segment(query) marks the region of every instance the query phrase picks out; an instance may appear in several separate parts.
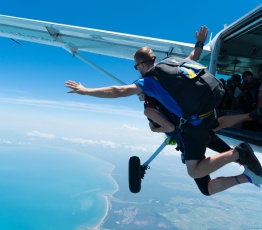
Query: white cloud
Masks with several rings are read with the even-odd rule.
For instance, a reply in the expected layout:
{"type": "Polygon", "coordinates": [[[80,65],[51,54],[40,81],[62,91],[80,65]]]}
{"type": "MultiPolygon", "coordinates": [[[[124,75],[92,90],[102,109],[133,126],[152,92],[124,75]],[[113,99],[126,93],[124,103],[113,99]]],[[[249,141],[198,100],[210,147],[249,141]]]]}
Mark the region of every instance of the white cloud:
{"type": "Polygon", "coordinates": [[[132,151],[139,152],[152,152],[152,153],[156,150],[158,146],[154,145],[146,144],[148,145],[130,145],[126,144],[122,147],[124,148],[132,151]]]}
{"type": "Polygon", "coordinates": [[[31,145],[31,143],[30,142],[26,142],[20,141],[16,143],[17,145],[26,146],[31,145]]]}
{"type": "Polygon", "coordinates": [[[80,138],[72,138],[62,137],[62,140],[72,143],[76,144],[89,145],[107,147],[113,148],[113,149],[121,147],[121,144],[116,143],[112,141],[96,140],[92,140],[80,138]]]}
{"type": "Polygon", "coordinates": [[[0,144],[6,144],[9,145],[13,143],[9,140],[4,139],[0,139],[0,144]]]}
{"type": "Polygon", "coordinates": [[[126,124],[125,124],[120,128],[125,129],[132,131],[139,131],[142,130],[138,128],[133,126],[130,126],[126,124]]]}
{"type": "Polygon", "coordinates": [[[176,150],[175,147],[176,149],[176,144],[175,146],[173,145],[169,145],[167,146],[162,150],[163,152],[163,154],[168,155],[170,155],[181,156],[181,152],[176,150]]]}
{"type": "Polygon", "coordinates": [[[38,137],[46,139],[56,139],[57,137],[56,135],[52,134],[44,133],[37,131],[30,131],[32,132],[28,132],[27,135],[27,136],[34,137],[38,137]]]}
{"type": "MultiPolygon", "coordinates": [[[[74,138],[62,137],[62,140],[75,144],[77,144],[89,146],[97,146],[115,149],[117,148],[120,149],[120,148],[128,150],[133,152],[146,153],[152,153],[152,155],[155,151],[159,146],[158,146],[154,144],[139,144],[121,143],[117,143],[112,141],[100,140],[93,140],[81,138],[74,138]]],[[[165,154],[171,154],[170,151],[164,151],[165,154]]],[[[173,155],[174,153],[174,147],[172,153],[173,155]]]]}
{"type": "Polygon", "coordinates": [[[142,111],[138,110],[134,110],[128,107],[124,106],[119,106],[104,104],[85,103],[69,101],[60,101],[48,100],[44,100],[25,98],[0,98],[0,102],[11,104],[9,103],[31,106],[44,107],[48,108],[63,109],[79,111],[90,112],[104,113],[111,114],[127,116],[139,118],[144,118],[142,111]]]}

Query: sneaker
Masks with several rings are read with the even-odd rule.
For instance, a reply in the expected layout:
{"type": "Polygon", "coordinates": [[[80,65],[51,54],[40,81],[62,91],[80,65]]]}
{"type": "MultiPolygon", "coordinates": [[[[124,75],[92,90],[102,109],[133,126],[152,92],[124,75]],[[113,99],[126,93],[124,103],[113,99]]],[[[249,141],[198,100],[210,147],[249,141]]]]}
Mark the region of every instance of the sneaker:
{"type": "Polygon", "coordinates": [[[245,166],[244,165],[245,171],[244,170],[243,174],[249,177],[251,181],[251,183],[260,188],[260,185],[262,185],[262,177],[260,176],[258,176],[255,174],[245,166]]]}
{"type": "Polygon", "coordinates": [[[254,120],[258,120],[262,119],[262,108],[258,109],[257,109],[253,111],[249,114],[249,118],[250,117],[254,120]]]}
{"type": "Polygon", "coordinates": [[[249,144],[245,142],[241,142],[243,143],[238,144],[234,149],[238,151],[239,153],[239,158],[237,161],[238,163],[242,165],[246,165],[250,170],[258,176],[262,176],[262,170],[261,165],[254,153],[249,144]]]}

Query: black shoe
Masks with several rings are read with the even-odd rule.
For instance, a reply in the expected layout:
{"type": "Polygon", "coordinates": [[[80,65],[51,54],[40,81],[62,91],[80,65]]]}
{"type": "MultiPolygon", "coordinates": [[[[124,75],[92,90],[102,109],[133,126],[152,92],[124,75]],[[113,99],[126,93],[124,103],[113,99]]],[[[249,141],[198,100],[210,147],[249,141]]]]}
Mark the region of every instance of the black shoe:
{"type": "Polygon", "coordinates": [[[253,111],[249,114],[249,118],[250,117],[254,120],[256,120],[254,121],[262,119],[262,108],[258,109],[257,109],[253,111]]]}
{"type": "Polygon", "coordinates": [[[259,176],[262,176],[262,170],[261,165],[254,153],[249,144],[245,142],[241,143],[234,148],[236,150],[239,152],[239,158],[237,161],[238,163],[242,165],[246,165],[250,171],[251,170],[254,173],[259,176]]]}

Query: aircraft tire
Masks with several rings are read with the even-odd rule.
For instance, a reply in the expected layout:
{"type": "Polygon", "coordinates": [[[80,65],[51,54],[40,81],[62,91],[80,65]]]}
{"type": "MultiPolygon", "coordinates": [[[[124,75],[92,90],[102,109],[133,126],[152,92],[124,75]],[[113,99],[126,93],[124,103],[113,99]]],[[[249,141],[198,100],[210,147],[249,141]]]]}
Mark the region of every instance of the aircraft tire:
{"type": "Polygon", "coordinates": [[[129,188],[132,193],[138,193],[141,189],[141,170],[140,161],[139,157],[135,156],[132,156],[129,160],[129,188]]]}

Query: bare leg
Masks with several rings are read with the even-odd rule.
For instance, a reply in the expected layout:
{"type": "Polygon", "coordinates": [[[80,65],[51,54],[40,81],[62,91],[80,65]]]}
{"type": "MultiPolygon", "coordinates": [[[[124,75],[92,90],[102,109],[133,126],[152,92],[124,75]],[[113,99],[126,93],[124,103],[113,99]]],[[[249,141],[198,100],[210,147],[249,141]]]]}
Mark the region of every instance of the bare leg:
{"type": "Polygon", "coordinates": [[[229,150],[229,151],[219,154],[211,156],[199,161],[197,160],[190,160],[185,162],[186,164],[188,173],[191,177],[196,178],[200,178],[210,174],[211,173],[217,170],[225,165],[229,163],[234,162],[238,159],[239,159],[239,155],[238,151],[234,150],[229,150]]]}
{"type": "Polygon", "coordinates": [[[218,118],[219,125],[216,129],[212,130],[215,132],[223,128],[231,127],[241,122],[246,121],[252,120],[253,119],[249,117],[249,113],[245,113],[247,114],[231,115],[223,116],[218,118]]]}
{"type": "Polygon", "coordinates": [[[238,175],[237,178],[239,182],[239,184],[237,181],[235,177],[236,176],[226,177],[221,177],[215,178],[210,181],[208,185],[208,190],[210,195],[212,195],[214,194],[225,190],[236,185],[244,183],[248,183],[249,182],[247,178],[244,174],[240,174],[242,175],[238,175]]]}

